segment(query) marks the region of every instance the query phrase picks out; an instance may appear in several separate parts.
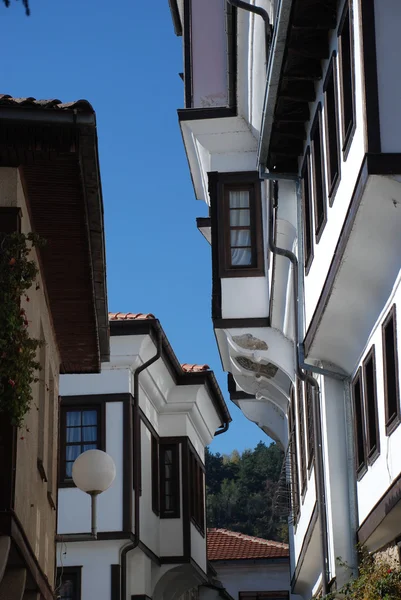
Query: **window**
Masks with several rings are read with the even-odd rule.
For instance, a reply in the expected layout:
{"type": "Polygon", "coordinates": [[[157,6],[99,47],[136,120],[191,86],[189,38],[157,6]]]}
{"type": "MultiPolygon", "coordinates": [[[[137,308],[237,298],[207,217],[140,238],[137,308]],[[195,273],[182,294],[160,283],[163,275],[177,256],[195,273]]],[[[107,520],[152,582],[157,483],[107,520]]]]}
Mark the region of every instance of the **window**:
{"type": "Polygon", "coordinates": [[[295,423],[295,396],[294,387],[291,388],[289,418],[288,422],[289,426],[289,442],[290,464],[291,486],[292,509],[293,521],[295,525],[299,515],[300,506],[299,501],[298,464],[297,455],[297,439],[295,423]]]}
{"type": "Polygon", "coordinates": [[[335,56],[332,57],[324,85],[325,97],[326,148],[327,156],[327,165],[328,187],[329,198],[331,198],[331,204],[334,192],[340,176],[340,169],[338,139],[336,90],[335,63],[335,56]]]}
{"type": "Polygon", "coordinates": [[[350,7],[347,1],[338,33],[339,37],[340,61],[341,83],[342,124],[342,133],[343,151],[346,151],[349,142],[352,136],[353,129],[355,122],[354,74],[353,43],[353,31],[352,16],[350,12],[350,7]]]}
{"type": "Polygon", "coordinates": [[[61,412],[61,447],[60,470],[60,478],[61,482],[68,482],[72,484],[72,466],[76,458],[82,453],[90,449],[104,449],[104,441],[102,438],[102,423],[100,407],[94,406],[83,407],[63,406],[61,412]]]}
{"type": "Polygon", "coordinates": [[[393,431],[400,421],[399,391],[398,368],[397,336],[396,321],[396,308],[394,304],[382,326],[383,357],[384,377],[385,418],[386,432],[387,436],[393,431]]]}
{"type": "Polygon", "coordinates": [[[261,218],[260,185],[258,175],[244,173],[242,174],[219,174],[218,198],[219,208],[218,214],[221,245],[219,249],[219,264],[220,277],[257,276],[264,274],[263,255],[262,223],[261,218]]]}
{"type": "Polygon", "coordinates": [[[300,464],[301,486],[301,496],[305,493],[306,489],[307,479],[306,458],[305,437],[304,403],[304,386],[302,380],[298,379],[297,385],[298,399],[298,420],[299,424],[300,448],[300,464]]]}
{"type": "Polygon", "coordinates": [[[305,405],[306,411],[307,431],[308,451],[308,459],[307,464],[309,470],[312,465],[314,457],[314,429],[313,406],[313,388],[311,384],[305,381],[305,391],[306,401],[305,405]]]}
{"type": "Polygon", "coordinates": [[[304,255],[304,262],[306,273],[308,273],[313,257],[312,221],[311,208],[309,167],[310,159],[309,149],[308,148],[301,172],[302,182],[302,195],[303,217],[304,255]]]}
{"type": "Polygon", "coordinates": [[[50,449],[48,435],[49,395],[49,387],[47,382],[48,364],[47,348],[42,323],[40,326],[40,337],[41,345],[39,353],[40,372],[39,385],[39,397],[38,416],[39,420],[38,429],[38,443],[37,466],[43,482],[48,482],[48,449],[50,449]]]}
{"type": "Polygon", "coordinates": [[[152,471],[151,475],[152,479],[152,509],[155,514],[159,515],[160,510],[159,485],[159,444],[157,439],[152,433],[151,438],[151,467],[152,471]]]}
{"type": "Polygon", "coordinates": [[[56,596],[62,600],[81,600],[81,567],[63,567],[58,569],[57,570],[57,575],[56,596]]]}
{"type": "Polygon", "coordinates": [[[190,477],[190,512],[192,521],[198,526],[202,533],[204,533],[205,525],[205,504],[204,475],[204,471],[202,466],[198,459],[192,451],[190,451],[189,461],[190,477]]]}
{"type": "Polygon", "coordinates": [[[160,518],[179,518],[180,514],[180,495],[179,466],[179,447],[177,443],[164,443],[160,439],[160,518]]]}
{"type": "Polygon", "coordinates": [[[355,453],[356,469],[359,479],[363,475],[366,469],[365,444],[364,419],[363,398],[362,393],[361,370],[359,369],[352,383],[352,394],[354,414],[354,425],[355,447],[355,453]]]}
{"type": "Polygon", "coordinates": [[[363,364],[364,386],[365,411],[366,417],[366,452],[369,463],[380,452],[380,441],[378,427],[377,400],[376,389],[376,384],[375,349],[373,345],[363,364]]]}
{"type": "Polygon", "coordinates": [[[319,104],[315,118],[312,126],[311,135],[312,172],[313,184],[314,211],[315,219],[315,233],[317,242],[319,241],[325,225],[327,218],[324,173],[322,145],[321,104],[319,104]]]}

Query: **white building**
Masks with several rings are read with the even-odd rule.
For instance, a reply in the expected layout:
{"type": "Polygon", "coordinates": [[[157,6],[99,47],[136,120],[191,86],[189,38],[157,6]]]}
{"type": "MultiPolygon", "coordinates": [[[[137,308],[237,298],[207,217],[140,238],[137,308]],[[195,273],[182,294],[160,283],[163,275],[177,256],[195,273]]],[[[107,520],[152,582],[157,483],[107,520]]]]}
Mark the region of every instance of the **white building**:
{"type": "Polygon", "coordinates": [[[189,589],[208,581],[205,532],[204,449],[216,435],[225,431],[231,418],[213,373],[206,365],[180,365],[157,319],[148,314],[115,313],[110,315],[111,351],[110,362],[103,363],[101,373],[96,375],[63,376],[60,383],[61,405],[58,514],[58,592],[61,598],[73,600],[115,600],[176,599],[189,589]],[[72,463],[80,453],[93,448],[104,450],[114,459],[117,474],[113,485],[98,498],[98,539],[91,539],[88,533],[91,529],[90,498],[74,486],[71,476],[72,463]]]}
{"type": "Polygon", "coordinates": [[[288,600],[290,591],[289,548],[287,544],[263,539],[223,529],[209,529],[207,535],[208,548],[207,553],[210,567],[216,580],[221,583],[226,592],[235,600],[288,600]]]}
{"type": "Polygon", "coordinates": [[[244,2],[237,0],[170,0],[176,34],[183,36],[185,108],[177,111],[196,198],[207,202],[210,216],[198,219],[198,227],[212,245],[212,317],[223,367],[229,374],[230,395],[243,412],[286,450],[292,485],[292,509],[290,535],[292,591],[306,599],[342,586],[351,571],[339,565],[337,556],[355,570],[357,540],[374,552],[388,545],[395,550],[401,531],[401,448],[398,346],[396,311],[399,297],[401,235],[401,146],[399,110],[401,87],[396,76],[395,60],[400,51],[401,5],[393,0],[263,0],[244,2]]]}

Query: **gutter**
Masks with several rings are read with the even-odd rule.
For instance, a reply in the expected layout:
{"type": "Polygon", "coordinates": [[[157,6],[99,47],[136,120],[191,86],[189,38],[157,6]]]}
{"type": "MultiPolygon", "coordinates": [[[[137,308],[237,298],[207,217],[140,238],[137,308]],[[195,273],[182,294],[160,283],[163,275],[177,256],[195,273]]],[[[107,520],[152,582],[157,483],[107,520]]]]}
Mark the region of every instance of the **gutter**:
{"type": "Polygon", "coordinates": [[[131,410],[133,413],[133,455],[131,463],[133,466],[133,485],[135,493],[134,512],[134,520],[135,524],[134,541],[122,548],[120,556],[121,576],[121,599],[125,600],[127,596],[127,555],[139,545],[140,541],[140,506],[141,484],[141,450],[140,427],[139,404],[139,374],[146,369],[160,358],[162,353],[162,333],[159,329],[156,354],[136,369],[134,373],[134,377],[133,404],[131,410]]]}
{"type": "Polygon", "coordinates": [[[284,57],[293,0],[280,0],[277,9],[277,15],[275,19],[275,26],[273,30],[273,35],[267,69],[267,77],[262,115],[262,119],[257,154],[257,165],[266,165],[275,110],[284,57]]]}
{"type": "Polygon", "coordinates": [[[272,34],[272,25],[271,27],[269,16],[266,10],[261,7],[250,4],[241,0],[227,0],[227,2],[233,6],[247,11],[260,16],[263,18],[265,26],[265,49],[266,65],[269,57],[269,51],[272,34]]]}

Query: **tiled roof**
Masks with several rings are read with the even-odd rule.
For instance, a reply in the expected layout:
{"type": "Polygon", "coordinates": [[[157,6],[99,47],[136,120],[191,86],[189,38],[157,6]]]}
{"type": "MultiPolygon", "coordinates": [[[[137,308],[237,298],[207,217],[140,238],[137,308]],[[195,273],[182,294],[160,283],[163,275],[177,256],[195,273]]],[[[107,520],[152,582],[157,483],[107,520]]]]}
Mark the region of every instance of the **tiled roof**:
{"type": "Polygon", "coordinates": [[[223,529],[208,529],[207,536],[207,552],[208,560],[212,561],[221,560],[263,559],[276,558],[287,558],[289,555],[289,545],[279,542],[267,540],[223,529]]]}
{"type": "Polygon", "coordinates": [[[185,363],[181,365],[183,370],[190,373],[193,372],[200,372],[209,371],[210,369],[209,365],[205,364],[200,365],[196,364],[191,364],[185,363]]]}
{"type": "Polygon", "coordinates": [[[92,106],[88,101],[83,99],[71,102],[64,103],[57,99],[36,99],[32,97],[16,98],[6,94],[0,94],[0,107],[18,107],[59,110],[76,110],[80,112],[95,112],[92,106]]]}
{"type": "Polygon", "coordinates": [[[150,313],[132,313],[130,312],[126,313],[120,312],[115,313],[109,313],[109,321],[123,321],[138,320],[151,319],[155,319],[154,315],[150,313]]]}

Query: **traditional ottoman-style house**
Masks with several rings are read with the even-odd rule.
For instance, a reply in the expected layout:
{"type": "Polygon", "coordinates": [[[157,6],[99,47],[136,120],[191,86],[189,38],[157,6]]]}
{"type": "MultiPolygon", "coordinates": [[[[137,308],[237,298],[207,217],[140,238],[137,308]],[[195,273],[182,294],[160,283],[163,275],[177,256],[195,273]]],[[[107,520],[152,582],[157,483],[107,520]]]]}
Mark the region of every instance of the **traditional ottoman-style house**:
{"type": "Polygon", "coordinates": [[[31,253],[39,268],[37,283],[21,301],[21,306],[25,311],[30,336],[44,341],[38,355],[41,365],[40,381],[32,385],[33,406],[25,418],[23,428],[18,430],[3,412],[0,418],[0,598],[10,600],[33,599],[50,600],[54,599],[57,484],[57,465],[59,402],[59,373],[96,373],[109,354],[102,195],[98,159],[96,120],[92,106],[86,100],[65,104],[57,100],[38,100],[0,95],[0,232],[6,234],[18,231],[23,233],[34,232],[46,239],[46,246],[31,253]]]}
{"type": "Polygon", "coordinates": [[[128,600],[176,600],[188,590],[208,581],[206,547],[204,461],[204,450],[214,436],[227,430],[231,418],[214,375],[207,365],[180,365],[158,320],[151,314],[113,313],[110,317],[111,349],[110,362],[103,363],[101,374],[65,375],[60,379],[61,410],[58,530],[58,575],[57,592],[60,597],[71,600],[128,600]],[[95,448],[104,450],[113,458],[116,468],[116,478],[112,486],[99,497],[97,540],[91,539],[86,533],[91,530],[90,499],[74,486],[71,476],[72,463],[83,451],[95,448]]]}

